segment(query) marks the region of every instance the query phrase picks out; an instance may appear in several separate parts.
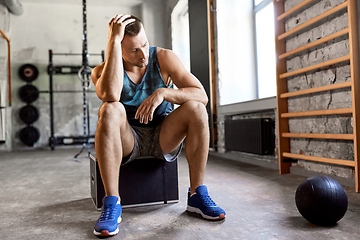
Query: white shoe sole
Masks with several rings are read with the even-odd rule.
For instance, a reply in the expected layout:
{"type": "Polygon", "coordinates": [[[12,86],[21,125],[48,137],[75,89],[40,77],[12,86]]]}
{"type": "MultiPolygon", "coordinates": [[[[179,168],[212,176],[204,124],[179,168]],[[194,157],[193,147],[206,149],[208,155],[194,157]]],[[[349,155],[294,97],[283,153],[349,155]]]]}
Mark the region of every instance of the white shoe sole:
{"type": "MultiPolygon", "coordinates": [[[[94,229],[93,233],[95,234],[93,235],[100,236],[112,236],[118,234],[119,230],[118,226],[115,231],[111,232],[110,232],[106,230],[101,231],[103,232],[98,232],[94,229]]],[[[118,225],[122,220],[121,216],[120,215],[118,219],[118,225]]]]}
{"type": "Polygon", "coordinates": [[[209,216],[204,214],[199,208],[192,207],[188,205],[187,207],[187,211],[199,214],[204,218],[210,220],[218,220],[225,219],[226,215],[222,214],[220,216],[216,217],[209,216]]]}

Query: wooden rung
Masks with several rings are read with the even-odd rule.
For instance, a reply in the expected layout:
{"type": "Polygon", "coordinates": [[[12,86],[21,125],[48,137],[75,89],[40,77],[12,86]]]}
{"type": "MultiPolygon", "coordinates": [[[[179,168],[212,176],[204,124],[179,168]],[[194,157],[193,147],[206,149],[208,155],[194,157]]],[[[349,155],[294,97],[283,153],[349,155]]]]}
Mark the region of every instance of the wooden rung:
{"type": "Polygon", "coordinates": [[[335,33],[311,43],[295,49],[287,52],[279,56],[279,59],[283,59],[289,56],[302,51],[329,41],[336,38],[346,34],[349,33],[349,28],[347,28],[343,30],[335,33]]]}
{"type": "Polygon", "coordinates": [[[318,69],[335,64],[343,62],[350,60],[350,55],[348,55],[335,59],[331,60],[315,65],[304,68],[289,72],[281,74],[280,75],[279,77],[282,78],[286,78],[292,76],[299,75],[299,74],[307,72],[318,69]]]}
{"type": "Polygon", "coordinates": [[[287,11],[280,15],[277,19],[278,21],[283,19],[287,16],[298,10],[309,3],[313,1],[314,0],[307,0],[303,1],[303,2],[299,4],[287,11]]]}
{"type": "Polygon", "coordinates": [[[349,81],[347,82],[340,83],[314,88],[312,88],[304,90],[292,92],[284,93],[280,95],[280,98],[286,98],[303,95],[312,93],[316,93],[331,90],[338,89],[342,88],[351,87],[351,82],[349,81]]]}
{"type": "Polygon", "coordinates": [[[311,116],[327,115],[344,114],[348,114],[353,112],[353,109],[351,108],[346,108],[342,109],[338,109],[324,110],[308,111],[296,112],[282,113],[281,116],[283,118],[302,117],[311,116]]]}
{"type": "Polygon", "coordinates": [[[327,158],[321,157],[309,156],[307,155],[295,154],[284,152],[283,155],[283,157],[306,160],[320,162],[334,164],[348,166],[355,167],[355,161],[346,160],[336,159],[327,158]]]}
{"type": "Polygon", "coordinates": [[[327,139],[331,139],[348,140],[354,140],[354,134],[324,134],[306,133],[282,133],[282,137],[291,138],[308,138],[327,139]]]}
{"type": "Polygon", "coordinates": [[[347,1],[343,3],[322,14],[292,29],[278,36],[278,39],[281,40],[288,36],[293,34],[316,22],[338,11],[346,7],[347,7],[347,1]]]}

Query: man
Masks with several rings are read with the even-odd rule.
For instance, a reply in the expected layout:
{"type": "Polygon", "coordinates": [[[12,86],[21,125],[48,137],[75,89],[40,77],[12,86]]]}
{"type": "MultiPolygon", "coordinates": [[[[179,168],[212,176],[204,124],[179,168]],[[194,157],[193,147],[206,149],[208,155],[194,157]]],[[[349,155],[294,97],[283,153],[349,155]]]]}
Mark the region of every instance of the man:
{"type": "Polygon", "coordinates": [[[150,47],[142,24],[139,19],[133,16],[121,14],[114,17],[109,23],[109,31],[106,60],[94,69],[91,76],[96,89],[97,96],[104,102],[100,108],[95,140],[95,148],[105,191],[101,216],[95,225],[94,234],[98,236],[109,236],[117,234],[122,211],[118,189],[119,170],[121,165],[129,162],[140,156],[153,156],[170,162],[175,160],[181,151],[183,141],[186,137],[186,145],[185,154],[189,165],[190,185],[187,210],[201,214],[204,218],[212,220],[225,219],[225,211],[216,205],[209,196],[207,189],[203,184],[204,174],[207,160],[209,140],[209,133],[206,106],[208,100],[205,92],[200,82],[190,73],[186,70],[180,60],[172,51],[160,48],[150,47]],[[181,105],[176,109],[172,110],[172,104],[181,105]],[[171,88],[174,82],[178,89],[171,88]]]}

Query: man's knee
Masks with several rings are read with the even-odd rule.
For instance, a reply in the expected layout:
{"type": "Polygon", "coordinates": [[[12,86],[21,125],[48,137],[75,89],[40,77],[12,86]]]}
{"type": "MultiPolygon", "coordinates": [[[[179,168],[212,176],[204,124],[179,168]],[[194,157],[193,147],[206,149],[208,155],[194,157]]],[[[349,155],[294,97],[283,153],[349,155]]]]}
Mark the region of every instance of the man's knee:
{"type": "Polygon", "coordinates": [[[122,103],[118,102],[104,102],[100,108],[99,111],[99,120],[109,120],[118,121],[120,122],[125,120],[126,118],[126,112],[125,108],[122,103]]]}
{"type": "Polygon", "coordinates": [[[193,119],[197,121],[201,120],[206,121],[208,120],[208,116],[206,108],[204,104],[196,101],[188,101],[182,105],[190,118],[191,119],[193,119]]]}

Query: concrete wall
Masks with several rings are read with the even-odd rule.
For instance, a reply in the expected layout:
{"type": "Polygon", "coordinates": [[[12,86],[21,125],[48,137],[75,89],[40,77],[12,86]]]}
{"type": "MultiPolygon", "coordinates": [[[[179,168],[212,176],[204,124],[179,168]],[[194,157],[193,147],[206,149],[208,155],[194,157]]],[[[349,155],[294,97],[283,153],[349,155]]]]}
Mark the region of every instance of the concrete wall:
{"type": "Polygon", "coordinates": [[[171,19],[171,14],[176,5],[179,1],[180,0],[165,0],[165,18],[164,25],[166,30],[164,36],[169,44],[167,47],[170,49],[172,48],[171,41],[172,43],[172,37],[171,32],[172,34],[171,28],[172,30],[171,19]]]}
{"type": "MultiPolygon", "coordinates": [[[[39,70],[39,78],[32,83],[40,90],[49,90],[49,77],[47,73],[48,59],[48,50],[52,49],[54,53],[82,53],[82,35],[83,29],[82,20],[82,6],[74,4],[48,3],[33,3],[26,1],[23,5],[24,13],[19,16],[9,14],[4,6],[0,4],[0,19],[5,19],[4,23],[9,23],[8,33],[11,37],[12,81],[13,106],[10,113],[11,118],[7,124],[9,135],[7,146],[0,144],[0,150],[9,149],[7,150],[28,149],[19,139],[19,132],[25,125],[18,117],[19,109],[25,105],[18,96],[18,89],[26,83],[19,78],[18,73],[19,67],[26,63],[34,64],[39,70]]],[[[108,29],[108,23],[113,16],[122,13],[129,13],[139,16],[144,23],[151,45],[167,47],[171,45],[170,40],[165,33],[167,29],[164,24],[166,16],[166,4],[161,0],[153,0],[131,7],[111,6],[87,5],[88,53],[99,53],[106,49],[108,29]]],[[[83,134],[82,93],[60,93],[55,95],[55,136],[74,136],[83,134]]],[[[48,94],[40,94],[40,98],[32,104],[39,109],[40,117],[33,125],[39,129],[41,136],[39,141],[35,144],[35,148],[48,146],[48,139],[50,135],[49,100],[48,94]]],[[[76,76],[68,75],[54,75],[54,90],[81,90],[81,83],[76,76]]],[[[95,132],[98,108],[101,104],[95,93],[89,93],[90,108],[91,135],[95,132]]],[[[55,65],[81,65],[81,57],[69,57],[55,56],[53,60],[55,65]]],[[[3,53],[4,43],[0,41],[0,72],[6,71],[3,53]]],[[[101,63],[100,56],[90,56],[89,65],[97,65],[101,63]]],[[[7,77],[1,74],[1,79],[7,77]]]]}
{"type": "Polygon", "coordinates": [[[141,6],[142,22],[143,20],[144,24],[150,45],[166,48],[171,48],[171,41],[169,37],[168,32],[172,28],[169,28],[168,24],[166,19],[167,19],[166,5],[164,0],[153,0],[149,1],[145,1],[141,6]]]}

